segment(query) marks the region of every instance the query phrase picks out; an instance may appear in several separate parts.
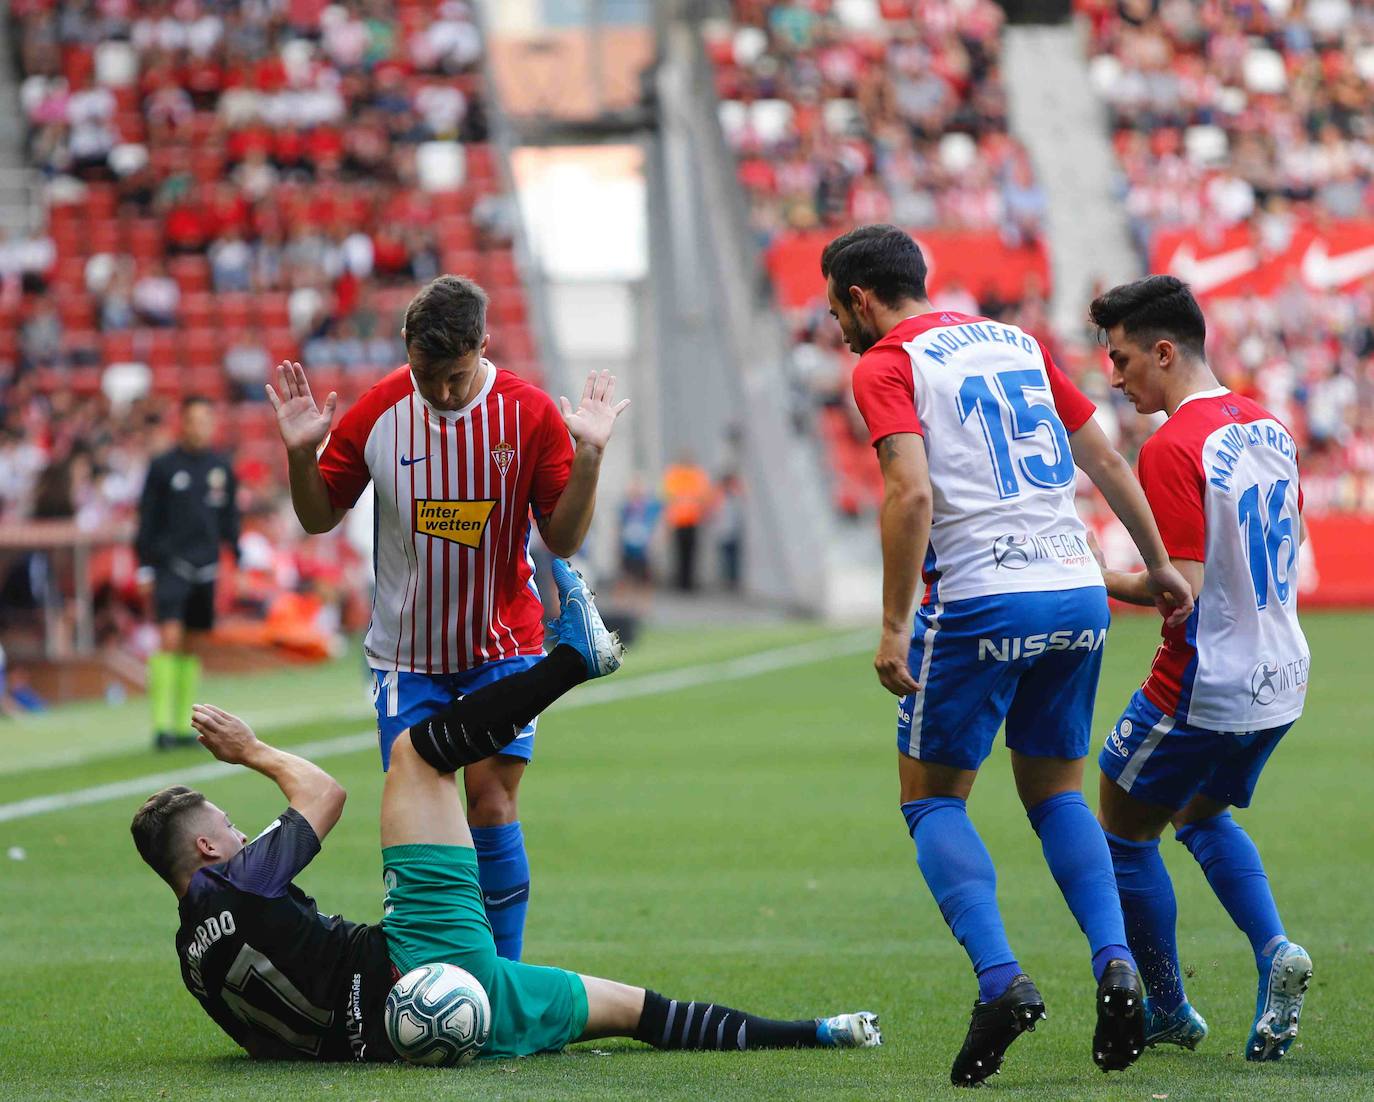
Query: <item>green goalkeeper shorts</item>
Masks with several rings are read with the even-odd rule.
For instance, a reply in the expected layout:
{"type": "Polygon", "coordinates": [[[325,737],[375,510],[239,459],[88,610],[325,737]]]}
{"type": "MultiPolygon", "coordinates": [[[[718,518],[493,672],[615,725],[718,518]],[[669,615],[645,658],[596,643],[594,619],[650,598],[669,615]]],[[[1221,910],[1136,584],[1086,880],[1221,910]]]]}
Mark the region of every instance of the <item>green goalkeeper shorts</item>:
{"type": "Polygon", "coordinates": [[[561,969],[524,964],[499,958],[482,902],[475,851],[471,848],[445,845],[413,844],[388,847],[382,853],[386,889],[383,923],[391,959],[402,974],[429,963],[450,963],[468,970],[486,988],[492,1012],[491,1031],[481,1057],[513,1057],[560,1050],[583,1033],[588,1015],[587,994],[579,975],[561,969]]]}

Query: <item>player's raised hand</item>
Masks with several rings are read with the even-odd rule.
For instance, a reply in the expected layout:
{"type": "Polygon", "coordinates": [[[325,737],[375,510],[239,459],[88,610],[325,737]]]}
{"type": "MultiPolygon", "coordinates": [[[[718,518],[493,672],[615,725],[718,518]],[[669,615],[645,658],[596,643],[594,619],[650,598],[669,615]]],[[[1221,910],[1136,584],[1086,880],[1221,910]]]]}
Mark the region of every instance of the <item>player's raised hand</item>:
{"type": "Polygon", "coordinates": [[[270,384],[266,385],[266,394],[274,409],[280,433],[288,451],[318,449],[328,435],[337,403],[337,394],[331,390],[322,408],[318,407],[310,389],[306,375],[300,363],[284,360],[277,369],[279,391],[270,384]]]}
{"type": "Polygon", "coordinates": [[[1154,595],[1156,606],[1170,627],[1177,627],[1185,623],[1193,612],[1194,600],[1192,588],[1181,572],[1170,562],[1147,570],[1149,591],[1154,595]]]}
{"type": "Polygon", "coordinates": [[[911,673],[909,663],[910,639],[906,632],[884,629],[874,663],[875,670],[883,687],[895,695],[901,697],[920,691],[920,686],[911,673]]]}
{"type": "Polygon", "coordinates": [[[230,764],[246,764],[247,759],[258,744],[258,739],[250,727],[241,719],[212,705],[204,704],[194,704],[192,710],[191,722],[199,741],[218,759],[230,764]]]}
{"type": "Polygon", "coordinates": [[[608,442],[616,419],[630,403],[629,398],[613,404],[617,378],[607,370],[589,372],[578,408],[574,410],[568,398],[560,395],[559,406],[566,426],[576,442],[601,450],[608,442]]]}

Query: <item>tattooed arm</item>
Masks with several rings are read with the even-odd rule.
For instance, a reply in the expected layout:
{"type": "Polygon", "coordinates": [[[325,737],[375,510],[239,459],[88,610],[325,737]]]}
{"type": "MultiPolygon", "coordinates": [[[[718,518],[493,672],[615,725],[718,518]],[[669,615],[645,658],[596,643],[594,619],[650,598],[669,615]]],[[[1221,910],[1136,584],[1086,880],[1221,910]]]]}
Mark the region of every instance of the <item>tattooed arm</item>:
{"type": "Polygon", "coordinates": [[[920,578],[920,569],[926,554],[932,514],[932,494],[923,439],[917,433],[895,433],[882,438],[876,445],[885,488],[880,518],[883,571],[883,616],[881,640],[874,663],[881,684],[895,695],[903,696],[919,689],[907,665],[912,622],[912,611],[920,578]]]}

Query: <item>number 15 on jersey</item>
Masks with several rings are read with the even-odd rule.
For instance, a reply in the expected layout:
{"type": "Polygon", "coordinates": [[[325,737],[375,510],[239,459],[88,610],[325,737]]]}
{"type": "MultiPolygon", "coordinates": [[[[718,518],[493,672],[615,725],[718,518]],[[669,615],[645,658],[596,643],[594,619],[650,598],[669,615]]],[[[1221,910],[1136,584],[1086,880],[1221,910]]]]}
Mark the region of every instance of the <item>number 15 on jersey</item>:
{"type": "Polygon", "coordinates": [[[1043,391],[1049,393],[1049,385],[1042,371],[1030,368],[1001,371],[992,376],[995,388],[984,375],[968,375],[958,391],[957,404],[961,424],[977,418],[985,440],[999,497],[1004,500],[1017,497],[1021,492],[1020,477],[1037,488],[1056,488],[1068,485],[1074,479],[1074,464],[1065,428],[1052,403],[1028,400],[1027,392],[1043,391]],[[1047,431],[1054,458],[1048,460],[1035,442],[1042,425],[1047,431]],[[1011,432],[1009,436],[1003,411],[1010,419],[1011,432]],[[1019,457],[1013,459],[1013,445],[1018,445],[1019,457]]]}

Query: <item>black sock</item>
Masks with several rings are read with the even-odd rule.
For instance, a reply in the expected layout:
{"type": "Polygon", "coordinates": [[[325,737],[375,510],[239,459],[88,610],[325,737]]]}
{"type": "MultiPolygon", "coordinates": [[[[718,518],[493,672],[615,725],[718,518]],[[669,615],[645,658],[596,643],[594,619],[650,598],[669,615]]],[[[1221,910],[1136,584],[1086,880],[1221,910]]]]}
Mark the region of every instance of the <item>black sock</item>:
{"type": "Polygon", "coordinates": [[[566,644],[558,644],[550,654],[526,670],[500,679],[465,695],[452,706],[460,722],[494,725],[498,723],[511,724],[518,728],[526,726],[560,697],[588,678],[585,660],[574,648],[566,644]]]}
{"type": "Polygon", "coordinates": [[[816,1020],[782,1021],[760,1017],[714,1003],[671,1000],[653,991],[646,991],[644,1009],[633,1037],[658,1049],[673,1050],[737,1050],[775,1048],[819,1047],[816,1020]]]}
{"type": "Polygon", "coordinates": [[[525,671],[507,676],[465,695],[438,714],[410,727],[411,740],[418,754],[443,774],[497,753],[516,738],[520,731],[564,693],[589,678],[584,659],[574,648],[560,643],[549,655],[525,671]]]}

